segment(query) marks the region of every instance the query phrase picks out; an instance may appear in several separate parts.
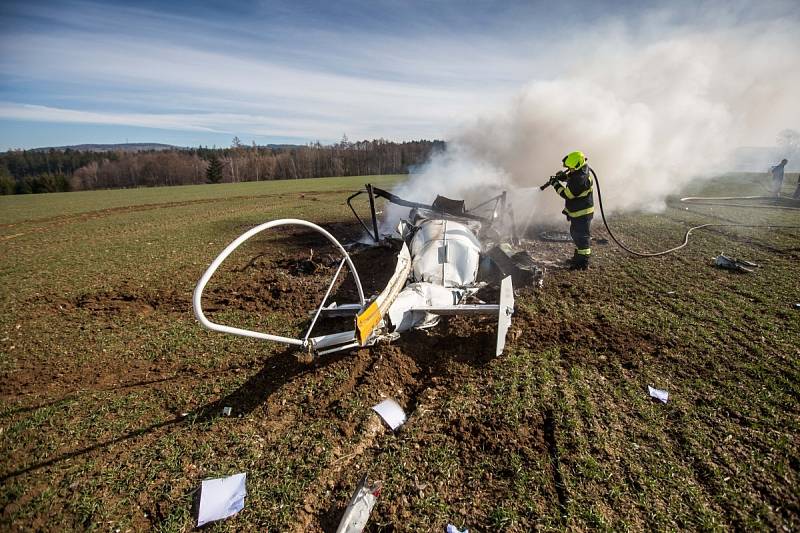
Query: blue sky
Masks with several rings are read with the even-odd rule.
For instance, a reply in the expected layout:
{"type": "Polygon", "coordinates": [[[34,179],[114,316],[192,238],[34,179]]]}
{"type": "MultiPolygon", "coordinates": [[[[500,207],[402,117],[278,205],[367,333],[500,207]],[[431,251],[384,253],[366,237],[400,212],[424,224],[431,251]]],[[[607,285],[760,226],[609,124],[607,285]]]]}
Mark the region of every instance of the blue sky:
{"type": "MultiPolygon", "coordinates": [[[[229,145],[235,135],[247,143],[336,141],[345,133],[352,139],[385,137],[394,140],[446,137],[464,121],[505,105],[528,81],[553,79],[580,60],[582,48],[593,47],[591,39],[581,37],[598,27],[616,27],[632,39],[653,40],[661,29],[707,16],[706,7],[695,2],[669,3],[669,12],[656,3],[583,1],[543,3],[532,2],[344,1],[330,2],[118,2],[6,1],[0,4],[0,150],[83,143],[162,142],[180,145],[229,145]]],[[[758,17],[771,10],[792,10],[793,2],[777,2],[766,8],[728,1],[722,18],[758,17]]]]}

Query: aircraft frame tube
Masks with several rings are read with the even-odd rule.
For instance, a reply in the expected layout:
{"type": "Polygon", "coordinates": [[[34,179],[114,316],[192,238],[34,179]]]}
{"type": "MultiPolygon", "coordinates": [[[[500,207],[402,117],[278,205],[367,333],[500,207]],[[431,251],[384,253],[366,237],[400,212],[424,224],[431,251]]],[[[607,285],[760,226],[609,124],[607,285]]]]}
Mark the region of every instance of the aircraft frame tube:
{"type": "Polygon", "coordinates": [[[321,227],[308,221],[297,219],[278,219],[261,224],[249,230],[233,241],[219,254],[205,271],[195,287],[192,300],[194,315],[204,328],[211,330],[241,336],[277,342],[290,345],[305,346],[309,341],[243,329],[212,322],[205,315],[202,308],[202,299],[203,291],[210,279],[222,263],[235,249],[254,236],[266,230],[282,226],[300,226],[309,228],[323,235],[338,248],[353,275],[361,306],[365,304],[363,289],[356,269],[349,255],[342,245],[331,234],[321,227]]]}

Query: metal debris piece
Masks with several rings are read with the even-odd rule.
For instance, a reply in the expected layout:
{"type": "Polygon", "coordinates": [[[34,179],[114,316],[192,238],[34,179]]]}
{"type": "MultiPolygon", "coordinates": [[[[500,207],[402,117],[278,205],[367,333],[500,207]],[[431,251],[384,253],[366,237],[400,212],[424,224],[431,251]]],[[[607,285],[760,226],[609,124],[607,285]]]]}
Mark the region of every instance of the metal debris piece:
{"type": "Polygon", "coordinates": [[[232,412],[232,407],[228,406],[225,406],[222,411],[222,415],[227,417],[231,416],[232,412]]]}
{"type": "Polygon", "coordinates": [[[669,395],[668,391],[657,389],[648,385],[648,389],[649,395],[653,398],[658,400],[666,404],[668,400],[669,395]]]}
{"type": "Polygon", "coordinates": [[[570,234],[566,232],[554,231],[544,231],[539,234],[539,237],[541,240],[553,242],[571,242],[572,238],[570,234]]]}
{"type": "Polygon", "coordinates": [[[500,270],[502,277],[511,276],[514,285],[519,287],[531,284],[541,285],[544,275],[544,271],[533,259],[526,251],[519,251],[506,243],[492,247],[487,253],[488,256],[500,270]]]}
{"type": "Polygon", "coordinates": [[[446,533],[469,533],[469,529],[460,530],[455,526],[451,524],[448,524],[446,529],[446,533]]]}
{"type": "Polygon", "coordinates": [[[367,483],[367,475],[364,475],[352,497],[338,526],[336,533],[361,533],[365,527],[378,496],[382,488],[382,482],[378,481],[368,486],[367,483]]]}
{"type": "Polygon", "coordinates": [[[462,216],[466,213],[465,202],[464,200],[458,200],[452,199],[439,195],[438,194],[432,205],[433,208],[447,214],[458,216],[462,216]]]}
{"type": "Polygon", "coordinates": [[[732,258],[721,254],[714,258],[714,265],[726,269],[749,273],[752,273],[759,265],[756,264],[749,261],[732,258]]]}

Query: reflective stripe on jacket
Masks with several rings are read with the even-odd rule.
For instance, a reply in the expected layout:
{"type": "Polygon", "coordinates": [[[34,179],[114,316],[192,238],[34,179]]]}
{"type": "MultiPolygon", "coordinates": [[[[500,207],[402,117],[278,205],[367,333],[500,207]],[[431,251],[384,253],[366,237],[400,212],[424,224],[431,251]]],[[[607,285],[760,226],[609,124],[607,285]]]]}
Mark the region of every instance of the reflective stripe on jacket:
{"type": "Polygon", "coordinates": [[[566,184],[557,183],[554,188],[561,197],[565,199],[565,208],[562,212],[569,218],[576,218],[592,214],[594,212],[593,195],[593,181],[587,165],[580,169],[567,173],[566,184]]]}

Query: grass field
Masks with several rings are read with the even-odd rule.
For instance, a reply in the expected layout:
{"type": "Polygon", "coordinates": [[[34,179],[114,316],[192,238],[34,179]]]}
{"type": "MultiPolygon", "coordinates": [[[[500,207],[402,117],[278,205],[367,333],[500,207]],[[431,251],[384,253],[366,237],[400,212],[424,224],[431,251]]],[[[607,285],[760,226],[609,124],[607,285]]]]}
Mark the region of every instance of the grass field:
{"type": "MultiPolygon", "coordinates": [[[[248,473],[248,496],[242,513],[208,529],[232,531],[333,531],[358,479],[366,472],[385,484],[369,524],[369,531],[442,531],[448,522],[474,531],[592,529],[798,530],[800,522],[800,334],[800,229],[718,228],[696,233],[688,247],[669,257],[641,260],[610,245],[595,244],[595,261],[589,272],[549,271],[542,289],[521,288],[505,354],[492,358],[493,323],[453,317],[428,333],[413,332],[394,343],[302,363],[284,347],[202,331],[191,315],[191,290],[204,269],[227,243],[257,223],[285,216],[320,222],[341,238],[359,236],[344,201],[348,192],[369,181],[387,187],[403,177],[384,176],[57,194],[0,198],[0,429],[2,530],[183,531],[193,529],[192,505],[202,478],[248,473]],[[384,396],[395,397],[409,412],[409,422],[392,434],[369,409],[384,396]],[[712,268],[711,258],[721,251],[762,265],[751,275],[712,268]],[[647,395],[647,384],[670,391],[668,404],[654,403],[647,395]],[[223,405],[233,407],[232,417],[220,416],[223,405]]],[[[330,266],[308,276],[297,272],[292,261],[325,251],[303,233],[261,235],[236,253],[207,293],[213,316],[282,334],[298,334],[330,274],[330,266]]],[[[689,206],[674,203],[662,214],[613,216],[612,223],[629,245],[658,250],[675,244],[688,226],[711,221],[800,225],[799,211],[689,206]]],[[[765,177],[738,175],[721,177],[690,193],[761,194],[765,177]]],[[[368,253],[357,260],[368,287],[378,289],[383,273],[368,253]]],[[[568,256],[571,246],[547,244],[552,254],[568,256]]],[[[531,240],[532,253],[546,245],[531,240]]],[[[593,234],[604,238],[598,219],[593,234]]]]}

